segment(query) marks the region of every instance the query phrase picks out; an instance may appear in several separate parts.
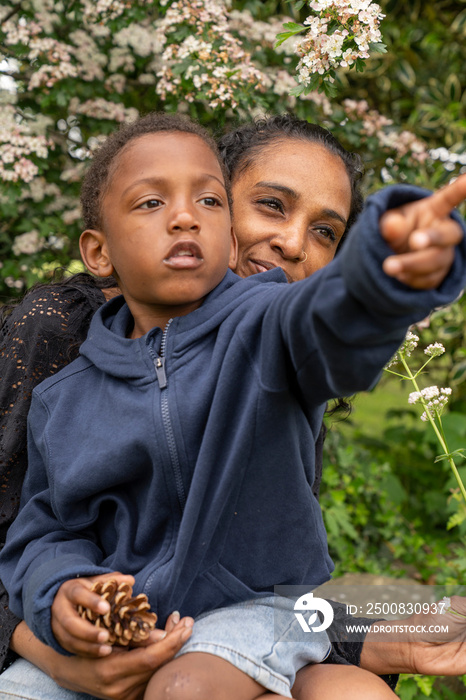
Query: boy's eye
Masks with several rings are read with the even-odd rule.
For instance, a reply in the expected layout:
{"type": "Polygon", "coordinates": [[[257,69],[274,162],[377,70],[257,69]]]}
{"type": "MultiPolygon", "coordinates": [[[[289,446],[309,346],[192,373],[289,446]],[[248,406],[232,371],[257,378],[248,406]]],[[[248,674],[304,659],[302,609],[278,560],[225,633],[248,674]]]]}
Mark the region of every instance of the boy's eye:
{"type": "Polygon", "coordinates": [[[205,206],[211,207],[220,206],[221,204],[220,200],[214,197],[205,197],[200,200],[205,206]]]}
{"type": "Polygon", "coordinates": [[[147,200],[144,202],[140,204],[138,208],[147,209],[153,209],[159,207],[163,203],[159,200],[154,198],[153,199],[147,200]]]}
{"type": "Polygon", "coordinates": [[[264,205],[268,208],[274,211],[279,211],[280,213],[284,213],[284,208],[282,202],[278,199],[270,197],[271,198],[262,198],[256,201],[259,204],[264,205]]]}

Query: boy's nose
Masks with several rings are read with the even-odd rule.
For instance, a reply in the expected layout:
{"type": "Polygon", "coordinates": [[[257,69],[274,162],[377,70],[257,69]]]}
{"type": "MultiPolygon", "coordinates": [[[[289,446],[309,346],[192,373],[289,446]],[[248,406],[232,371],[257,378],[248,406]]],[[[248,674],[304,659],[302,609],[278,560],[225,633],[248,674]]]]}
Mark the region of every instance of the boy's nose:
{"type": "Polygon", "coordinates": [[[189,207],[184,206],[176,209],[172,215],[169,224],[169,232],[189,231],[196,232],[200,230],[200,224],[193,210],[189,207]]]}

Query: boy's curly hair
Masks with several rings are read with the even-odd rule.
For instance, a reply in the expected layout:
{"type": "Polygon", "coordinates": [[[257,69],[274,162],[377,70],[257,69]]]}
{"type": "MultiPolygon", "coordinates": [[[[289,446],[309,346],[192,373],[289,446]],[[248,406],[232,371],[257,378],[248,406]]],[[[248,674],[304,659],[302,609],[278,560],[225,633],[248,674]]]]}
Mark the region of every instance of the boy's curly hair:
{"type": "Polygon", "coordinates": [[[81,202],[84,224],[86,229],[99,229],[101,225],[101,205],[111,179],[117,166],[118,157],[128,144],[139,137],[149,134],[161,132],[176,132],[192,134],[200,137],[212,151],[218,160],[224,176],[228,197],[229,191],[227,171],[221,158],[215,141],[206,129],[183,115],[153,112],[131,123],[123,125],[120,129],[111,134],[96,152],[85,175],[81,189],[81,202]]]}

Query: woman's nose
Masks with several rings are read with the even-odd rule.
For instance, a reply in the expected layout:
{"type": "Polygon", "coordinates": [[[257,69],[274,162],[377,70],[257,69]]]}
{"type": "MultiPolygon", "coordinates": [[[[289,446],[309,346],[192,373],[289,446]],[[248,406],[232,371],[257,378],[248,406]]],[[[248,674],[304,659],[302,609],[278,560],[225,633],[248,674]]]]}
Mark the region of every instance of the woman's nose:
{"type": "Polygon", "coordinates": [[[303,257],[306,238],[305,232],[296,227],[291,228],[281,228],[272,238],[269,245],[280,254],[283,258],[291,260],[299,260],[303,257]]]}

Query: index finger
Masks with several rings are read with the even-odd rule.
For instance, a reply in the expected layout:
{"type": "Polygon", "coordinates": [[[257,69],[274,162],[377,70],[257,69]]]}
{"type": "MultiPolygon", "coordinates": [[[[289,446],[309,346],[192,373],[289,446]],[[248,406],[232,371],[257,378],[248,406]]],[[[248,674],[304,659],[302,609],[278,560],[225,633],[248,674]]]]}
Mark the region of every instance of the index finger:
{"type": "Polygon", "coordinates": [[[430,200],[434,212],[439,218],[443,218],[449,215],[451,211],[466,199],[466,174],[465,174],[458,177],[457,179],[431,195],[430,200]]]}

